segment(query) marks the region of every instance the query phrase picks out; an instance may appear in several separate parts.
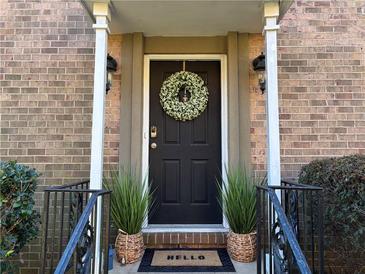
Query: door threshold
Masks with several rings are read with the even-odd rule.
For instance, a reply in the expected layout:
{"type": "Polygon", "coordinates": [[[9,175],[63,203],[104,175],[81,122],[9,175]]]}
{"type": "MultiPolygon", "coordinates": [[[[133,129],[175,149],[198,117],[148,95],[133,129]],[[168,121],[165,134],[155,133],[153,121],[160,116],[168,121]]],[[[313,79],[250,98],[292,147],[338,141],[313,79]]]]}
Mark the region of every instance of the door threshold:
{"type": "Polygon", "coordinates": [[[172,232],[223,232],[227,232],[230,230],[221,224],[150,224],[146,227],[141,230],[145,233],[172,232]]]}

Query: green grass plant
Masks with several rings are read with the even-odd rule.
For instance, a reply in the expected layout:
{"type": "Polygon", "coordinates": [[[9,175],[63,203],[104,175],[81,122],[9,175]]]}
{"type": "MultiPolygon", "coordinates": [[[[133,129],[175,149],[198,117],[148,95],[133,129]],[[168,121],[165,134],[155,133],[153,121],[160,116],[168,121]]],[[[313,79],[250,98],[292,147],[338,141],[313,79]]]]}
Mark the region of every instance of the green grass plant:
{"type": "Polygon", "coordinates": [[[220,204],[229,224],[230,228],[234,233],[241,234],[247,234],[255,231],[256,227],[256,186],[259,182],[256,178],[252,176],[245,168],[237,167],[235,168],[226,168],[226,179],[224,183],[218,185],[221,194],[220,204]]]}
{"type": "Polygon", "coordinates": [[[109,178],[104,178],[104,187],[107,189],[112,191],[111,198],[111,215],[115,224],[121,230],[129,234],[136,234],[140,232],[144,221],[148,214],[148,211],[151,205],[152,197],[147,180],[139,178],[135,173],[122,168],[120,171],[111,171],[109,178]]]}

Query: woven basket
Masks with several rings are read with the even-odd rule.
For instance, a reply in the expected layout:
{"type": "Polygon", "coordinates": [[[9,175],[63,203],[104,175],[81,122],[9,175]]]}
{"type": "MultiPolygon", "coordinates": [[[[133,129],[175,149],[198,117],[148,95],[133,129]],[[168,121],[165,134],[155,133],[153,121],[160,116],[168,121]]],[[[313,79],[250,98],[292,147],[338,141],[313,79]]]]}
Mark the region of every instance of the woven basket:
{"type": "Polygon", "coordinates": [[[137,234],[130,235],[123,232],[123,231],[119,230],[119,232],[116,238],[115,246],[115,250],[118,262],[122,263],[123,264],[128,264],[133,263],[137,261],[142,257],[144,249],[143,237],[142,232],[141,232],[137,234]]]}
{"type": "Polygon", "coordinates": [[[251,262],[255,261],[256,257],[256,232],[248,233],[250,234],[237,234],[231,231],[228,233],[227,240],[227,248],[229,253],[233,260],[240,262],[248,263],[251,262]]]}

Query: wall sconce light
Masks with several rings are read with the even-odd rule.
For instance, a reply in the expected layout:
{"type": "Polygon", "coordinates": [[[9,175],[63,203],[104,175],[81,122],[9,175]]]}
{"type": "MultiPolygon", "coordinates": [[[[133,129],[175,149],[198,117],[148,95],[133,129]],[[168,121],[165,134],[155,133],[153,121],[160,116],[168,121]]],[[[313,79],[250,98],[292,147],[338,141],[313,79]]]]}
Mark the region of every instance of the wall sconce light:
{"type": "Polygon", "coordinates": [[[117,62],[109,53],[107,56],[107,77],[106,90],[106,94],[108,94],[108,92],[111,88],[112,84],[112,78],[113,74],[117,69],[117,62]]]}
{"type": "Polygon", "coordinates": [[[262,94],[264,94],[266,81],[265,76],[265,56],[262,51],[261,54],[255,58],[252,62],[252,65],[255,72],[257,72],[258,76],[258,80],[260,88],[260,89],[262,92],[262,94]]]}

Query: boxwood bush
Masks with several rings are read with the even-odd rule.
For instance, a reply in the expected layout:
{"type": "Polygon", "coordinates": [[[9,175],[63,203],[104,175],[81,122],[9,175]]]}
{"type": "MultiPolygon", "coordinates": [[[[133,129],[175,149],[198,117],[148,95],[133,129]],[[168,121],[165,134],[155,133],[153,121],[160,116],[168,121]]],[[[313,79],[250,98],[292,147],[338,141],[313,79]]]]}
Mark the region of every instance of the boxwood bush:
{"type": "Polygon", "coordinates": [[[15,256],[28,242],[37,237],[39,228],[40,216],[38,212],[34,209],[34,195],[37,185],[37,180],[40,175],[35,169],[19,164],[14,161],[6,162],[0,161],[0,249],[0,274],[12,270],[10,262],[11,257],[15,256]]]}
{"type": "Polygon", "coordinates": [[[319,160],[315,160],[302,168],[299,177],[299,182],[323,187],[324,191],[324,196],[325,216],[324,220],[325,230],[325,243],[327,251],[335,255],[337,263],[341,261],[346,268],[351,268],[350,273],[362,273],[365,263],[361,261],[361,254],[365,256],[365,155],[352,155],[336,158],[331,158],[319,160]]]}

